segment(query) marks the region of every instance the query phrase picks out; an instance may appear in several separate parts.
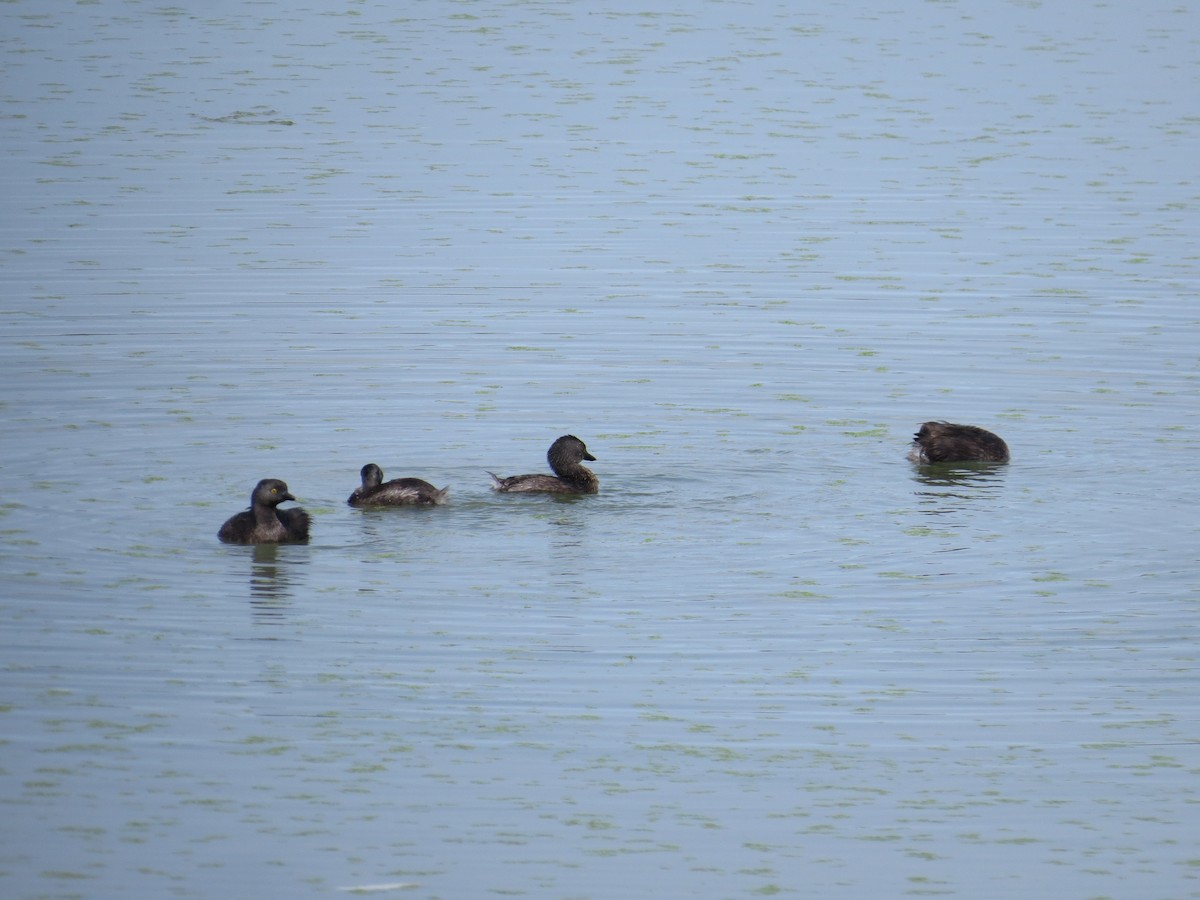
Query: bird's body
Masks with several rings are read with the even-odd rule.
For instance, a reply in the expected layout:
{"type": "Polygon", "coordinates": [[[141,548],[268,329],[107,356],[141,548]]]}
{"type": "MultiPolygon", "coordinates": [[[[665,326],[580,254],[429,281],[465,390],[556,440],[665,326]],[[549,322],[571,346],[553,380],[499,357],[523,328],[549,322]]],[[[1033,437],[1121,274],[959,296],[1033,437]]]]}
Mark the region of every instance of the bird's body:
{"type": "Polygon", "coordinates": [[[252,493],[251,507],[229,518],[221,527],[218,533],[219,540],[226,543],[258,544],[267,543],[297,543],[308,542],[311,517],[304,509],[298,507],[281,510],[279,504],[286,501],[294,501],[295,497],[291,495],[285,482],[278,479],[262,479],[252,493]]]}
{"type": "Polygon", "coordinates": [[[600,485],[597,478],[589,469],[582,465],[582,460],[594,461],[595,457],[589,453],[583,441],[572,435],[562,435],[552,444],[547,454],[548,463],[556,475],[531,474],[501,477],[489,472],[493,480],[493,489],[501,493],[543,492],[572,494],[596,494],[600,485]]]}
{"type": "Polygon", "coordinates": [[[915,435],[908,456],[911,461],[918,464],[973,461],[986,462],[1008,462],[1009,450],[1005,442],[998,436],[980,427],[935,421],[923,423],[915,435]]]}
{"type": "Polygon", "coordinates": [[[443,505],[449,496],[449,486],[438,489],[428,482],[418,478],[400,478],[383,482],[383,472],[378,465],[371,463],[364,466],[360,473],[362,485],[354,490],[347,501],[349,505],[359,507],[372,506],[421,505],[443,505]]]}

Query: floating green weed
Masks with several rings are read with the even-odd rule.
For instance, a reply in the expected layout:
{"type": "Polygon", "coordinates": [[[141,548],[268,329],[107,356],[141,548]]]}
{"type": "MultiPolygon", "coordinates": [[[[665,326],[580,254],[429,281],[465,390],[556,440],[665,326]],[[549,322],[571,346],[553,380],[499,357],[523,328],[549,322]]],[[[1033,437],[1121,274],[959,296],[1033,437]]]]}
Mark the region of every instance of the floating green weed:
{"type": "Polygon", "coordinates": [[[1039,576],[1034,576],[1032,580],[1036,582],[1047,582],[1066,581],[1070,578],[1064,573],[1055,571],[1051,571],[1039,576]]]}
{"type": "Polygon", "coordinates": [[[846,431],[842,433],[846,435],[855,438],[878,437],[886,437],[888,433],[887,427],[882,425],[878,425],[869,429],[857,431],[846,431]]]}

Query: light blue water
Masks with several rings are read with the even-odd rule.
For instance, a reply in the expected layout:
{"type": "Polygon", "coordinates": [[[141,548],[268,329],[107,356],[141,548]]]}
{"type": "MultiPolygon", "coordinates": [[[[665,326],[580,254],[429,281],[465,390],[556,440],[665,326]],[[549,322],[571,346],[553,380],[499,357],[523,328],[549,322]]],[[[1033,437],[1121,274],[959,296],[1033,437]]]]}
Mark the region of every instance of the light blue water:
{"type": "Polygon", "coordinates": [[[22,0],[0,10],[3,134],[0,377],[0,622],[0,891],[10,897],[317,896],[352,891],[434,897],[1044,896],[1200,896],[1196,777],[1198,387],[1196,115],[1200,22],[1184,5],[921,4],[908,7],[713,2],[646,9],[621,3],[218,4],[196,9],[108,1],[55,8],[22,0]],[[263,476],[283,477],[315,521],[309,546],[221,546],[215,531],[263,476]],[[920,471],[903,460],[910,434],[928,418],[976,422],[1008,440],[1014,462],[991,470],[920,471]],[[546,446],[567,431],[588,442],[602,493],[572,500],[494,495],[487,474],[544,471],[546,446]],[[369,461],[452,488],[450,505],[432,510],[355,511],[344,504],[369,461]]]}

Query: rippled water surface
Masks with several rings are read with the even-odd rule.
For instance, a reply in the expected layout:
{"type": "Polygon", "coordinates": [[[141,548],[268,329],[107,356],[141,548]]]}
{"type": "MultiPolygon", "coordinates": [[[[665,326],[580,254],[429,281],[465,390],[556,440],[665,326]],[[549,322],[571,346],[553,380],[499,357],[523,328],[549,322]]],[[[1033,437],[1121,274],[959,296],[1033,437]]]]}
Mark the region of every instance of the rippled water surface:
{"type": "Polygon", "coordinates": [[[7,897],[329,896],[352,892],[431,897],[1039,896],[1200,897],[1197,523],[1200,374],[1197,242],[1200,14],[1185,4],[918,3],[903,4],[457,2],[162,5],[111,0],[57,6],[17,0],[0,8],[1,219],[0,598],[0,893],[7,897]],[[215,531],[263,476],[283,477],[315,521],[309,545],[222,546],[215,531]],[[1011,465],[916,469],[903,458],[915,426],[935,417],[992,427],[1013,447],[1011,465]],[[568,431],[587,441],[602,492],[579,498],[495,495],[486,473],[544,472],[547,445],[568,431]],[[452,488],[438,509],[356,510],[344,504],[365,462],[452,488]]]}

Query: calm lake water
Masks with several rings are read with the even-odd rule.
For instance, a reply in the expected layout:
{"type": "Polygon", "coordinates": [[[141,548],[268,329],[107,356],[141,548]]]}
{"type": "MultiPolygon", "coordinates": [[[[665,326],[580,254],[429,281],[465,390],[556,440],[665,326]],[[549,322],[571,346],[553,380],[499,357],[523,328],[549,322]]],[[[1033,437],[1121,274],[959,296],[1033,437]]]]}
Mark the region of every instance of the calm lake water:
{"type": "Polygon", "coordinates": [[[0,892],[6,897],[289,897],[373,894],[427,897],[1200,897],[1200,524],[1199,10],[1182,2],[905,4],[453,2],[12,3],[0,7],[3,115],[0,598],[0,892]],[[263,476],[283,477],[315,521],[308,546],[222,546],[215,532],[263,476]],[[917,424],[936,417],[994,428],[1014,451],[1009,466],[918,470],[903,458],[917,424]],[[588,442],[602,493],[582,498],[494,495],[486,473],[544,472],[548,443],[570,431],[588,442]],[[452,488],[442,509],[361,511],[344,504],[365,462],[452,488]]]}

